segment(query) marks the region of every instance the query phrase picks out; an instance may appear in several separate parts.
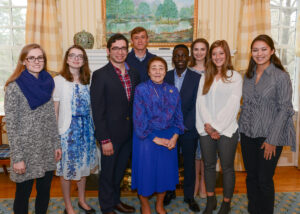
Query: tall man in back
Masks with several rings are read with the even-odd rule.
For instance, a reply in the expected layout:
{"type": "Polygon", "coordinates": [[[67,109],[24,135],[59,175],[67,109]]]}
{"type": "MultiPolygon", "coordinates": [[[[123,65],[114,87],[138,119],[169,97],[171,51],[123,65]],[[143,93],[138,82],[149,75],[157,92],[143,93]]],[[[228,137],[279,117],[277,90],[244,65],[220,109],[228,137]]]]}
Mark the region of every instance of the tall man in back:
{"type": "Polygon", "coordinates": [[[126,168],[131,151],[132,145],[131,141],[132,133],[132,107],[134,90],[139,81],[139,77],[138,73],[131,69],[125,62],[128,51],[128,40],[121,34],[115,34],[107,41],[107,52],[109,63],[94,72],[92,77],[91,90],[91,101],[95,131],[95,137],[101,145],[101,172],[99,178],[99,201],[102,213],[107,214],[115,214],[115,210],[125,213],[131,213],[135,212],[135,208],[125,204],[120,201],[120,184],[126,168]]]}
{"type": "MultiPolygon", "coordinates": [[[[168,72],[165,78],[166,82],[176,87],[180,93],[182,106],[182,110],[184,121],[185,130],[184,134],[180,135],[177,142],[178,144],[178,149],[182,150],[184,169],[184,202],[188,203],[189,209],[195,212],[199,212],[200,209],[197,203],[194,199],[195,173],[195,154],[197,146],[198,136],[199,138],[195,125],[195,121],[196,117],[195,112],[198,87],[201,76],[198,73],[194,72],[187,68],[187,66],[189,59],[189,49],[184,44],[180,44],[175,46],[173,50],[172,61],[175,66],[175,69],[168,72]]],[[[175,191],[168,191],[166,195],[164,200],[164,204],[167,205],[171,202],[172,199],[176,197],[175,191]]]]}
{"type": "Polygon", "coordinates": [[[145,28],[141,27],[135,27],[131,32],[131,42],[133,47],[131,51],[128,55],[126,61],[129,65],[131,67],[138,71],[140,75],[140,79],[142,83],[143,82],[149,79],[147,68],[148,62],[151,58],[155,56],[148,51],[147,47],[149,40],[147,32],[145,28]]]}

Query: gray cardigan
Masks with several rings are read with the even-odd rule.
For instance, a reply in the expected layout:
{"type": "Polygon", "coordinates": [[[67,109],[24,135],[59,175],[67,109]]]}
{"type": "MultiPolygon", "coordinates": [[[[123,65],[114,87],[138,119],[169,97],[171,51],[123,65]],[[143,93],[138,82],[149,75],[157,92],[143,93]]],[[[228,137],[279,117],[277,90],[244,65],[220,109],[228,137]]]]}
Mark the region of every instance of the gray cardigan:
{"type": "Polygon", "coordinates": [[[61,148],[58,132],[53,101],[52,99],[46,103],[34,110],[30,109],[28,102],[16,82],[12,82],[7,87],[5,93],[5,101],[4,105],[8,139],[10,146],[11,170],[13,165],[13,164],[21,161],[25,161],[26,171],[24,174],[16,174],[12,169],[10,175],[11,180],[17,183],[32,179],[43,177],[47,171],[52,171],[56,169],[55,150],[61,148]]]}

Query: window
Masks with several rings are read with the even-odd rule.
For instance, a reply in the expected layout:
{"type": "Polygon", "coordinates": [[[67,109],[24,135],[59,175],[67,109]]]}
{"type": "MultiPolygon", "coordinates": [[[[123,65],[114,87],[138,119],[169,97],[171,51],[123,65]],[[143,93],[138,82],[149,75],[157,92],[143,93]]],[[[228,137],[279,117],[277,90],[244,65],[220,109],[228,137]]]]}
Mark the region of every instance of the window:
{"type": "Polygon", "coordinates": [[[292,81],[293,87],[293,100],[294,108],[298,111],[298,76],[299,70],[297,73],[297,58],[295,54],[296,32],[297,13],[297,9],[299,5],[298,0],[270,0],[271,16],[271,33],[275,43],[277,54],[281,60],[283,65],[289,73],[292,81]]]}
{"type": "Polygon", "coordinates": [[[3,106],[4,102],[4,84],[15,68],[20,50],[25,44],[25,28],[26,12],[27,0],[0,0],[0,62],[0,115],[4,115],[4,110],[3,106]]]}

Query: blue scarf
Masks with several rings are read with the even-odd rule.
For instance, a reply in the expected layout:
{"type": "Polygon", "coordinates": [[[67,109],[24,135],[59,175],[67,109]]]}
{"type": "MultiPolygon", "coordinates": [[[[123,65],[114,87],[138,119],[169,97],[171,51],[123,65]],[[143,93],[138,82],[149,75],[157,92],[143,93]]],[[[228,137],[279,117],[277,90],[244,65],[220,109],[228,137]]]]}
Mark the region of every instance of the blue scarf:
{"type": "Polygon", "coordinates": [[[52,92],[54,88],[54,82],[52,77],[49,73],[44,70],[42,70],[39,74],[38,78],[35,77],[31,74],[25,69],[21,74],[16,81],[16,82],[20,88],[26,98],[31,109],[33,110],[42,105],[48,102],[51,98],[52,92]]]}

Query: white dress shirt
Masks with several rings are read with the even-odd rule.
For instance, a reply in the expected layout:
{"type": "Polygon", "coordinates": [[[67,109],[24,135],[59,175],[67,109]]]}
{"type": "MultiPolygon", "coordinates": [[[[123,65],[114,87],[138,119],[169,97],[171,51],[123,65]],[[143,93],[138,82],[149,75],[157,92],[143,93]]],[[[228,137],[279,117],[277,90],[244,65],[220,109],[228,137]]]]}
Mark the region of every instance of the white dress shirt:
{"type": "Polygon", "coordinates": [[[215,129],[217,130],[219,134],[225,136],[230,137],[234,134],[238,127],[237,120],[237,115],[239,111],[240,107],[240,102],[242,94],[242,83],[243,81],[241,76],[238,72],[231,70],[227,70],[227,76],[231,76],[227,81],[223,82],[221,78],[217,81],[215,78],[207,94],[203,95],[202,93],[205,79],[205,73],[200,81],[199,86],[196,104],[196,126],[198,133],[202,136],[208,135],[204,129],[204,124],[208,123],[215,129]]]}

